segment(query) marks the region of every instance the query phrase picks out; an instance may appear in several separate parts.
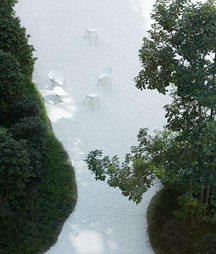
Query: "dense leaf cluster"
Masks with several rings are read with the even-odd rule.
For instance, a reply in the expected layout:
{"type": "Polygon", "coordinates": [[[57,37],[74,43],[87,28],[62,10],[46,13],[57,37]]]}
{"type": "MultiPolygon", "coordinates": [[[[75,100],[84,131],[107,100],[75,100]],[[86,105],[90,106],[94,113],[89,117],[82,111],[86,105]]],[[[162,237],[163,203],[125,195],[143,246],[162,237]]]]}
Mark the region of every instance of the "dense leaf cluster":
{"type": "Polygon", "coordinates": [[[0,10],[5,10],[3,11],[9,14],[12,14],[13,12],[13,8],[14,6],[17,2],[17,0],[1,0],[0,3],[0,10]]]}
{"type": "Polygon", "coordinates": [[[31,177],[35,176],[33,169],[30,164],[29,154],[28,151],[27,144],[25,140],[18,140],[14,139],[10,133],[9,134],[6,128],[0,127],[0,187],[1,185],[0,192],[0,204],[3,204],[0,208],[4,207],[4,204],[14,204],[16,202],[16,198],[25,195],[25,191],[26,183],[30,181],[31,177]]]}
{"type": "Polygon", "coordinates": [[[5,52],[0,49],[0,75],[1,73],[0,80],[0,92],[1,96],[0,101],[0,124],[3,125],[7,122],[10,122],[10,119],[7,119],[10,114],[12,105],[21,98],[21,97],[27,90],[28,85],[25,77],[20,71],[20,66],[14,56],[9,53],[5,52]]]}

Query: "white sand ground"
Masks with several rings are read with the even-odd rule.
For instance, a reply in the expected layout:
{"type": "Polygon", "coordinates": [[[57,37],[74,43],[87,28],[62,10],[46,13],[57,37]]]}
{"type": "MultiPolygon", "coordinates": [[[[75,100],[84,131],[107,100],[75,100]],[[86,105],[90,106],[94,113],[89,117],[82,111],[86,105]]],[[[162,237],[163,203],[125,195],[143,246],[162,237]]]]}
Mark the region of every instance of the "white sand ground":
{"type": "Polygon", "coordinates": [[[153,252],[149,243],[146,220],[146,210],[150,200],[155,191],[156,187],[154,187],[144,195],[142,203],[137,206],[121,195],[120,190],[110,188],[104,183],[95,181],[83,160],[92,149],[102,149],[107,156],[116,154],[122,159],[125,153],[129,151],[129,147],[136,144],[136,136],[140,127],[147,127],[152,131],[161,127],[165,124],[163,105],[168,102],[168,98],[153,91],[140,91],[135,88],[133,79],[141,69],[138,57],[138,51],[141,46],[143,37],[150,26],[150,12],[155,0],[20,0],[16,7],[17,14],[31,36],[30,42],[36,47],[35,55],[38,59],[35,66],[34,79],[45,99],[48,113],[56,137],[62,142],[70,157],[75,168],[78,191],[78,202],[74,211],[66,221],[56,244],[45,253],[48,254],[152,254],[153,252]],[[95,89],[100,69],[110,65],[114,70],[112,78],[113,84],[111,89],[105,85],[102,87],[101,108],[93,111],[89,104],[83,104],[84,96],[95,89]],[[54,97],[47,74],[53,69],[59,69],[64,73],[67,85],[64,89],[69,94],[72,104],[64,103],[58,106],[51,103],[54,97]],[[83,38],[86,28],[92,28],[99,26],[100,30],[97,45],[90,45],[87,39],[83,38]]]}

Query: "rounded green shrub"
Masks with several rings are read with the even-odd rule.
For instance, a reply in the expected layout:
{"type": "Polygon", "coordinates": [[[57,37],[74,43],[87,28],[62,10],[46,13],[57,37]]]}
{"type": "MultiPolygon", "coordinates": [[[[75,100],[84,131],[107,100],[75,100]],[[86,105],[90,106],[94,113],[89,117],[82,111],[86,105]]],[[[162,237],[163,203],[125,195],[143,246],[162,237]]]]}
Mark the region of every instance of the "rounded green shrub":
{"type": "Polygon", "coordinates": [[[67,154],[62,145],[55,137],[52,132],[51,127],[47,118],[43,102],[40,98],[39,94],[31,81],[31,76],[33,69],[34,60],[33,55],[33,47],[28,44],[28,39],[25,28],[20,27],[20,20],[14,16],[14,13],[12,8],[17,1],[15,0],[0,0],[0,112],[0,254],[34,254],[43,253],[56,241],[62,225],[66,218],[72,211],[76,203],[77,193],[74,171],[67,154]]]}
{"type": "Polygon", "coordinates": [[[157,254],[205,254],[216,254],[216,233],[214,216],[203,214],[200,216],[189,216],[182,211],[182,207],[178,204],[179,197],[183,194],[179,192],[174,191],[176,190],[163,188],[153,197],[148,208],[147,216],[148,222],[148,229],[151,243],[153,248],[157,254]]]}

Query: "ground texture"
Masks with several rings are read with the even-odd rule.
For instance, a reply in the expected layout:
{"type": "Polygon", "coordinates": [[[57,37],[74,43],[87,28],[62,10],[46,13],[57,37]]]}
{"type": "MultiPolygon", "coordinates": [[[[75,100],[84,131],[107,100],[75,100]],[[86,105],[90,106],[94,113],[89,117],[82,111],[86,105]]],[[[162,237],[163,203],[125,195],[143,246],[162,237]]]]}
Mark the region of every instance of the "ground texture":
{"type": "Polygon", "coordinates": [[[136,254],[152,254],[147,232],[146,210],[150,200],[155,191],[156,187],[153,188],[144,195],[142,203],[137,206],[121,195],[119,190],[109,188],[104,182],[96,182],[88,170],[84,160],[89,151],[96,149],[102,149],[107,156],[117,154],[122,160],[125,153],[129,151],[129,147],[135,144],[139,128],[144,127],[149,128],[151,132],[155,129],[161,129],[165,123],[163,105],[168,102],[168,98],[153,91],[140,91],[136,89],[133,80],[141,68],[138,57],[138,51],[141,46],[143,37],[150,26],[150,19],[149,14],[154,4],[153,0],[54,0],[20,0],[16,7],[16,11],[27,31],[31,36],[30,41],[36,48],[35,55],[38,59],[35,66],[34,80],[44,97],[49,117],[51,121],[55,135],[63,144],[70,157],[75,168],[78,191],[78,202],[74,211],[65,223],[56,243],[46,254],[136,254]],[[107,66],[111,66],[113,70],[111,89],[105,83],[101,87],[102,93],[100,110],[96,106],[94,112],[89,103],[83,104],[85,95],[95,90],[100,70],[107,66]],[[54,69],[58,69],[64,73],[66,84],[63,88],[68,93],[71,103],[70,105],[66,99],[64,103],[54,105],[55,97],[47,74],[54,69]],[[90,44],[87,38],[83,38],[86,28],[100,28],[97,44],[90,44]]]}

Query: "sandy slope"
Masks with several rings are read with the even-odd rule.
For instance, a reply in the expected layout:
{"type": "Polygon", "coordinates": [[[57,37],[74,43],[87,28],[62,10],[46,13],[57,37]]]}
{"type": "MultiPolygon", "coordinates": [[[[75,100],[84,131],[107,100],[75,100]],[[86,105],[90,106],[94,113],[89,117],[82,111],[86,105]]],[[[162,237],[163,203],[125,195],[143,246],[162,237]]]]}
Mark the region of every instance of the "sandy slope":
{"type": "Polygon", "coordinates": [[[28,32],[32,35],[31,42],[37,50],[35,54],[38,58],[35,66],[34,79],[45,99],[49,116],[56,136],[62,142],[70,157],[75,168],[78,187],[78,202],[75,210],[67,220],[56,244],[45,253],[50,254],[141,254],[149,254],[153,253],[148,241],[146,218],[146,209],[151,198],[155,191],[154,187],[144,195],[143,202],[137,206],[122,196],[119,190],[110,188],[104,183],[95,181],[83,161],[89,151],[93,149],[103,149],[106,154],[110,155],[117,154],[121,159],[132,144],[136,144],[136,136],[140,127],[148,127],[151,131],[165,124],[163,106],[169,100],[154,91],[139,91],[135,88],[133,79],[141,68],[137,55],[142,42],[142,38],[149,28],[149,14],[154,0],[20,0],[16,10],[28,32]],[[113,83],[112,89],[102,86],[101,108],[93,111],[88,103],[84,105],[83,100],[86,94],[96,88],[97,79],[100,71],[104,66],[111,66],[114,70],[112,79],[113,83]],[[51,104],[54,98],[47,75],[51,69],[59,69],[64,73],[67,85],[64,89],[70,96],[72,104],[64,103],[58,106],[51,104]],[[83,38],[86,28],[100,27],[100,31],[97,45],[90,45],[87,39],[83,38]]]}

